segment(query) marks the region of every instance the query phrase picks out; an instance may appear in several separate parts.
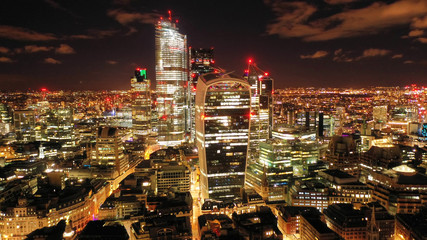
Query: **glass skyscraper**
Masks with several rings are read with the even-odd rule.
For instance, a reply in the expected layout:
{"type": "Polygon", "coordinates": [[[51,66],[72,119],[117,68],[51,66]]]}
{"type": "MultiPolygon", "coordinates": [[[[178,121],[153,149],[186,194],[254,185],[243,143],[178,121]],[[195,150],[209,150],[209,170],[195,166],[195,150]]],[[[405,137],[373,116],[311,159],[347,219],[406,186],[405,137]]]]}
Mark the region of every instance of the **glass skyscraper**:
{"type": "Polygon", "coordinates": [[[259,157],[259,148],[260,142],[266,142],[270,138],[273,124],[272,111],[273,113],[272,104],[273,80],[268,73],[258,68],[250,59],[247,71],[247,75],[248,81],[251,86],[251,114],[250,135],[248,159],[249,163],[256,162],[259,157]]]}
{"type": "Polygon", "coordinates": [[[197,84],[197,80],[200,75],[211,72],[215,71],[214,64],[215,63],[214,56],[214,52],[213,48],[208,49],[200,48],[190,48],[190,57],[191,61],[190,68],[190,73],[191,73],[187,91],[187,100],[188,112],[186,113],[187,119],[187,125],[186,123],[187,132],[190,133],[190,137],[189,142],[195,142],[195,100],[197,84]]]}
{"type": "Polygon", "coordinates": [[[136,68],[134,77],[131,80],[132,106],[132,121],[133,135],[140,140],[146,141],[151,131],[151,102],[150,85],[150,81],[147,77],[147,73],[145,68],[136,68]]]}
{"type": "Polygon", "coordinates": [[[199,152],[199,161],[201,174],[200,179],[201,190],[203,198],[208,198],[218,200],[232,199],[240,195],[240,189],[244,186],[249,135],[250,109],[250,86],[246,80],[228,74],[220,73],[208,73],[199,77],[196,94],[196,142],[199,152]]]}
{"type": "Polygon", "coordinates": [[[167,19],[161,18],[156,27],[156,35],[155,39],[156,51],[156,85],[158,124],[157,122],[158,135],[158,144],[165,146],[173,146],[181,144],[185,139],[185,86],[188,81],[188,55],[186,35],[179,33],[177,28],[171,17],[167,19]]]}

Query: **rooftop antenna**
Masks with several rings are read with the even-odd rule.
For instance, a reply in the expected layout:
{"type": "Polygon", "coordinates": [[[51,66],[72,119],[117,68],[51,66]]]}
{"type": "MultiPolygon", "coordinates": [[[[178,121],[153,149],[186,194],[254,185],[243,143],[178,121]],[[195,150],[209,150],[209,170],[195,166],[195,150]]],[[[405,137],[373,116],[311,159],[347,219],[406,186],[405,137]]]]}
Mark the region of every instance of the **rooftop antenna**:
{"type": "Polygon", "coordinates": [[[170,21],[172,21],[171,12],[171,10],[168,10],[169,18],[170,21]]]}

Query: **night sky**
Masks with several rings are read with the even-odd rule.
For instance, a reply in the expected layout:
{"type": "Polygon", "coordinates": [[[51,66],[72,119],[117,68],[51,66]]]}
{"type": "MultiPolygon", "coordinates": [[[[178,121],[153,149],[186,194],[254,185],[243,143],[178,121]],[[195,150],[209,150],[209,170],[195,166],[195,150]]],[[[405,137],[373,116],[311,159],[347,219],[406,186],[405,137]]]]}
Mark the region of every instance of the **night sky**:
{"type": "Polygon", "coordinates": [[[275,88],[296,87],[340,87],[403,86],[410,84],[427,85],[427,0],[370,1],[364,0],[263,1],[247,0],[243,1],[227,0],[176,0],[170,1],[146,0],[0,0],[0,90],[18,90],[47,88],[54,90],[88,89],[93,90],[129,89],[131,76],[135,67],[147,67],[149,79],[155,80],[154,55],[154,23],[170,9],[174,19],[178,19],[180,32],[187,35],[189,46],[200,48],[214,47],[216,64],[228,71],[242,73],[249,58],[253,58],[260,68],[268,72],[275,80],[275,88]]]}

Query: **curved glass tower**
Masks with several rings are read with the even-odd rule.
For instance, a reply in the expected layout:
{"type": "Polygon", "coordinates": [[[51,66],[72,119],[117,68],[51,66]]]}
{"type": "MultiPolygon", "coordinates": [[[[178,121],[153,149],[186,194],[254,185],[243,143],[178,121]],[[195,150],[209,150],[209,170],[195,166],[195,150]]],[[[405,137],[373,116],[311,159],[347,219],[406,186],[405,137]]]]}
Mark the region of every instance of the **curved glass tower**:
{"type": "Polygon", "coordinates": [[[175,23],[173,23],[171,17],[167,19],[161,19],[156,26],[156,35],[155,39],[156,51],[156,82],[157,104],[157,111],[159,119],[157,127],[158,131],[158,144],[165,146],[172,146],[181,144],[184,140],[185,124],[185,115],[184,111],[185,99],[185,91],[184,87],[188,80],[188,55],[186,35],[179,33],[175,23]]]}
{"type": "Polygon", "coordinates": [[[201,173],[200,182],[202,195],[204,199],[208,198],[218,200],[232,199],[240,195],[240,189],[244,186],[249,135],[250,115],[250,86],[247,81],[227,74],[217,73],[210,73],[200,76],[197,84],[196,101],[196,142],[199,152],[199,161],[201,173]]]}

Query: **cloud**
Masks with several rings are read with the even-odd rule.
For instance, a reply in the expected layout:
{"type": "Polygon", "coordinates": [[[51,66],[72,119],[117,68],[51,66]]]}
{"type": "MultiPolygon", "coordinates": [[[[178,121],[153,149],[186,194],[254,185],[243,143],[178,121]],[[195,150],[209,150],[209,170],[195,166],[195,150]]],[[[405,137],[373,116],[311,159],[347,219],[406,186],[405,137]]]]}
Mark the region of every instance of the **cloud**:
{"type": "Polygon", "coordinates": [[[403,57],[403,54],[396,54],[392,56],[392,59],[398,59],[403,57]]]}
{"type": "Polygon", "coordinates": [[[327,51],[319,50],[321,51],[316,51],[314,54],[310,55],[300,55],[300,58],[303,59],[314,59],[326,57],[328,54],[328,52],[327,51]]]}
{"type": "MultiPolygon", "coordinates": [[[[378,57],[385,56],[391,54],[391,50],[381,49],[371,48],[363,51],[361,55],[356,57],[352,52],[353,51],[345,51],[342,49],[335,50],[334,53],[333,61],[338,62],[351,62],[358,61],[365,58],[378,57]]],[[[401,54],[397,54],[392,57],[393,58],[400,58],[404,56],[401,54]]]]}
{"type": "Polygon", "coordinates": [[[60,44],[60,46],[59,47],[55,49],[55,52],[59,54],[74,54],[75,52],[75,51],[72,47],[67,44],[60,44]]]}
{"type": "Polygon", "coordinates": [[[11,58],[7,57],[0,57],[0,63],[10,63],[14,62],[11,58]]]}
{"type": "MultiPolygon", "coordinates": [[[[50,51],[54,48],[52,47],[43,46],[31,45],[27,45],[26,47],[25,45],[23,51],[27,52],[27,53],[31,53],[42,52],[50,51]]],[[[15,52],[19,53],[23,52],[21,50],[15,50],[15,52]]]]}
{"type": "Polygon", "coordinates": [[[426,43],[427,45],[427,38],[423,37],[421,38],[417,38],[417,42],[418,41],[422,43],[426,43]]]}
{"type": "Polygon", "coordinates": [[[87,34],[78,34],[67,37],[69,39],[81,39],[85,40],[90,39],[100,39],[113,36],[114,35],[120,31],[118,30],[105,30],[93,29],[89,29],[87,32],[87,34]]]}
{"type": "Polygon", "coordinates": [[[410,37],[418,37],[423,35],[424,33],[424,31],[419,29],[415,29],[415,30],[410,31],[408,35],[410,37]]]}
{"type": "Polygon", "coordinates": [[[44,61],[44,63],[53,64],[61,64],[62,62],[53,58],[48,57],[50,58],[45,58],[44,61]]]}
{"type": "Polygon", "coordinates": [[[113,60],[109,60],[105,62],[108,64],[113,65],[114,65],[118,63],[118,62],[113,60]]]}
{"type": "Polygon", "coordinates": [[[120,31],[116,30],[104,30],[94,29],[90,29],[89,31],[88,29],[89,36],[91,36],[98,39],[112,36],[120,31]]]}
{"type": "Polygon", "coordinates": [[[52,34],[48,33],[39,33],[28,29],[17,27],[2,25],[0,27],[0,38],[4,38],[21,41],[47,41],[54,40],[58,39],[52,34]]]}
{"type": "Polygon", "coordinates": [[[154,24],[158,21],[161,16],[160,14],[156,13],[132,13],[117,9],[113,9],[115,10],[109,10],[107,14],[109,16],[113,18],[118,22],[123,25],[128,25],[128,24],[136,22],[146,24],[154,24]]]}
{"type": "Polygon", "coordinates": [[[305,41],[320,41],[366,35],[375,34],[392,27],[408,24],[415,18],[427,15],[427,1],[423,0],[399,0],[389,4],[382,2],[375,2],[367,7],[356,9],[345,9],[339,13],[324,17],[317,17],[322,15],[313,13],[320,13],[318,8],[305,2],[284,2],[277,0],[265,0],[266,4],[270,6],[277,16],[276,21],[267,26],[267,33],[272,35],[276,34],[284,38],[296,37],[301,38],[305,41]]]}
{"type": "Polygon", "coordinates": [[[355,2],[358,0],[325,0],[325,2],[331,5],[344,4],[355,2]]]}
{"type": "Polygon", "coordinates": [[[94,37],[89,35],[79,34],[77,35],[72,35],[68,38],[73,39],[94,39],[94,37]]]}
{"type": "Polygon", "coordinates": [[[6,54],[7,53],[11,50],[10,49],[5,47],[0,47],[0,53],[6,54]]]}
{"type": "Polygon", "coordinates": [[[372,49],[368,49],[364,50],[362,56],[360,56],[360,58],[375,57],[380,56],[384,56],[390,54],[391,52],[390,50],[382,49],[378,49],[370,48],[372,49]]]}
{"type": "Polygon", "coordinates": [[[427,16],[423,16],[425,17],[415,18],[414,18],[411,24],[411,27],[416,28],[427,28],[427,16]]]}
{"type": "Polygon", "coordinates": [[[411,60],[407,60],[403,62],[405,63],[403,64],[412,64],[415,62],[411,60]]]}
{"type": "Polygon", "coordinates": [[[338,49],[334,51],[334,54],[333,61],[338,62],[353,62],[355,59],[352,57],[347,56],[352,53],[350,52],[352,51],[348,51],[344,52],[343,49],[338,49]]]}

